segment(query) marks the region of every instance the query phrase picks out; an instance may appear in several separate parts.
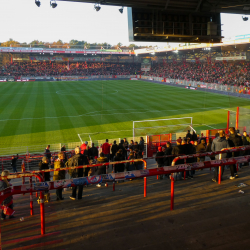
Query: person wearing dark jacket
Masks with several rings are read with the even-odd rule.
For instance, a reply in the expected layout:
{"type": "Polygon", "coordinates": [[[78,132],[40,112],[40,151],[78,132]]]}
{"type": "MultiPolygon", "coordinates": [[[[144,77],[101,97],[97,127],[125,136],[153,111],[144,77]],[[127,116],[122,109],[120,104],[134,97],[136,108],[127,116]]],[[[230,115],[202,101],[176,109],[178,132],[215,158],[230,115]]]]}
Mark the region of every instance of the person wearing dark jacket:
{"type": "MultiPolygon", "coordinates": [[[[221,131],[218,131],[219,135],[219,137],[217,137],[213,140],[211,148],[212,152],[214,152],[222,150],[224,148],[228,148],[229,146],[228,140],[226,140],[225,136],[225,132],[223,130],[219,130],[221,131]]],[[[214,175],[214,179],[213,177],[212,181],[217,182],[218,180],[218,168],[220,167],[215,167],[214,175]]],[[[227,158],[227,153],[223,153],[222,155],[222,159],[227,158]]],[[[224,166],[221,166],[221,177],[223,174],[224,170],[224,166]]],[[[215,155],[215,159],[219,160],[219,155],[215,155]]]]}
{"type": "MultiPolygon", "coordinates": [[[[122,149],[119,149],[118,152],[117,151],[115,158],[114,156],[114,161],[123,161],[124,159],[124,157],[122,149]]],[[[120,172],[124,172],[124,163],[120,163],[122,164],[115,164],[115,173],[120,172]]]]}
{"type": "Polygon", "coordinates": [[[15,158],[14,154],[12,157],[11,164],[11,165],[13,169],[13,172],[16,173],[17,173],[17,169],[16,169],[18,157],[18,153],[15,158]]]}
{"type": "MultiPolygon", "coordinates": [[[[49,160],[45,155],[42,159],[42,161],[40,161],[38,167],[39,165],[39,170],[48,170],[49,168],[49,160]]],[[[46,190],[44,194],[44,198],[45,202],[49,202],[50,200],[50,194],[48,190],[46,190]]],[[[50,172],[44,172],[44,180],[45,182],[50,181],[50,172]]]]}
{"type": "Polygon", "coordinates": [[[192,138],[192,134],[191,136],[190,130],[188,130],[186,136],[187,140],[189,137],[190,141],[192,138]]]}
{"type": "MultiPolygon", "coordinates": [[[[155,157],[155,161],[157,162],[157,167],[159,168],[164,166],[164,160],[165,162],[164,156],[164,152],[162,151],[162,147],[158,147],[158,150],[155,157]]],[[[160,179],[163,179],[163,175],[160,175],[160,179]]]]}
{"type": "Polygon", "coordinates": [[[118,149],[117,153],[121,148],[121,153],[124,161],[125,159],[126,161],[127,155],[127,144],[125,144],[125,143],[122,139],[118,146],[118,149]]]}
{"type": "Polygon", "coordinates": [[[51,154],[50,149],[50,145],[47,145],[47,146],[44,151],[44,156],[48,158],[49,163],[50,165],[51,159],[51,154]]]}
{"type": "Polygon", "coordinates": [[[144,149],[144,141],[143,137],[140,137],[140,143],[139,141],[140,151],[142,151],[143,153],[144,149]]]}
{"type": "MultiPolygon", "coordinates": [[[[80,153],[81,148],[77,147],[75,149],[75,155],[66,162],[66,167],[75,167],[84,165],[88,165],[88,158],[80,153]]],[[[82,177],[87,175],[86,170],[85,168],[85,170],[82,168],[75,168],[77,169],[73,169],[69,170],[69,174],[70,174],[72,178],[77,178],[82,177]]],[[[74,200],[76,199],[76,195],[77,189],[78,187],[78,199],[82,199],[83,184],[78,186],[72,188],[72,194],[70,197],[70,199],[74,200]]]]}
{"type": "MultiPolygon", "coordinates": [[[[229,129],[230,135],[228,140],[229,146],[230,147],[238,147],[243,145],[242,138],[236,132],[234,127],[230,127],[229,129]]],[[[230,165],[231,176],[230,177],[231,180],[236,179],[234,178],[239,176],[237,174],[236,164],[231,164],[233,165],[230,165]],[[235,173],[235,176],[234,175],[235,173]]],[[[240,152],[232,152],[231,156],[233,157],[237,157],[240,156],[240,152]]]]}
{"type": "Polygon", "coordinates": [[[114,140],[111,148],[111,160],[113,160],[119,148],[117,144],[116,145],[116,140],[114,140]]]}
{"type": "MultiPolygon", "coordinates": [[[[96,159],[98,160],[97,161],[96,163],[98,164],[105,163],[109,162],[107,157],[105,157],[104,153],[100,153],[100,157],[96,159]]],[[[95,173],[95,175],[107,174],[106,173],[106,166],[104,165],[100,166],[99,167],[98,165],[97,170],[95,173]]]]}
{"type": "Polygon", "coordinates": [[[92,143],[92,147],[90,148],[89,149],[89,153],[88,154],[91,160],[96,159],[97,159],[98,155],[98,151],[97,147],[94,146],[94,143],[92,143]]]}
{"type": "Polygon", "coordinates": [[[164,151],[164,155],[167,157],[164,158],[164,162],[165,166],[171,166],[171,165],[173,158],[172,156],[171,158],[172,154],[172,146],[170,142],[167,142],[166,145],[166,147],[164,151]]]}
{"type": "MultiPolygon", "coordinates": [[[[54,167],[55,171],[54,172],[53,179],[54,181],[58,180],[62,180],[65,179],[65,170],[55,170],[57,169],[64,168],[64,156],[65,158],[64,152],[60,152],[59,154],[58,152],[58,159],[56,159],[54,163],[54,167]]],[[[57,201],[65,199],[62,197],[62,193],[63,189],[61,188],[57,189],[56,190],[57,201]]]]}

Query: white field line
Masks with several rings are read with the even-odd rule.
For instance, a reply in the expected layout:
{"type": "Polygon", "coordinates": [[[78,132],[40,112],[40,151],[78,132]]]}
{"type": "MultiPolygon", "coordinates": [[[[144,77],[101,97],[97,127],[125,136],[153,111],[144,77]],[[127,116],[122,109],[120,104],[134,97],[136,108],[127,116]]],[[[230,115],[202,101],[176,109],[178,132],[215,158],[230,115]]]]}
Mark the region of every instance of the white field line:
{"type": "Polygon", "coordinates": [[[99,115],[105,116],[122,115],[126,115],[138,113],[138,114],[147,113],[166,112],[175,112],[185,110],[191,110],[191,111],[195,110],[212,109],[210,110],[217,109],[222,109],[219,107],[211,107],[209,108],[199,108],[187,109],[169,110],[148,110],[146,109],[142,111],[138,111],[137,109],[118,109],[106,110],[89,112],[84,114],[68,116],[63,116],[45,117],[32,118],[34,117],[27,118],[23,118],[7,119],[1,119],[0,122],[11,121],[34,120],[45,119],[50,119],[69,118],[75,118],[85,116],[87,117],[92,116],[101,116],[99,115]],[[122,112],[112,112],[113,111],[117,111],[119,110],[125,111],[128,110],[136,110],[133,112],[126,113],[122,112]],[[111,112],[111,113],[107,114],[109,113],[104,114],[103,112],[111,112]]]}
{"type": "MultiPolygon", "coordinates": [[[[86,91],[81,91],[83,92],[79,91],[76,91],[79,93],[72,93],[68,92],[65,90],[60,90],[55,92],[57,93],[55,94],[62,95],[77,95],[84,94],[82,95],[86,94],[86,91]],[[64,93],[59,93],[62,92],[64,93]]],[[[93,94],[89,93],[86,95],[91,96],[95,96],[104,95],[101,93],[96,93],[98,94],[92,93],[93,94]]],[[[116,94],[120,91],[116,90],[112,90],[115,92],[111,93],[108,92],[108,95],[111,95],[116,94]]]]}
{"type": "Polygon", "coordinates": [[[214,127],[210,126],[206,124],[201,124],[208,127],[209,127],[213,129],[217,129],[214,127]]]}

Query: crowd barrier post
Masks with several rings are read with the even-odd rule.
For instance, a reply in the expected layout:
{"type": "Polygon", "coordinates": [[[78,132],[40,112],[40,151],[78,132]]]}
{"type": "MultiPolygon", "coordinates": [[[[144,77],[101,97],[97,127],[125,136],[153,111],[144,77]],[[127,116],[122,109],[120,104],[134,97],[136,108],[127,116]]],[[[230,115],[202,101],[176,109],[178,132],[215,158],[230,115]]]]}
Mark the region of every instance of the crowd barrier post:
{"type": "Polygon", "coordinates": [[[108,174],[108,165],[106,165],[106,174],[108,174]]]}
{"type": "Polygon", "coordinates": [[[113,191],[115,191],[115,180],[113,183],[113,191]]]}
{"type": "Polygon", "coordinates": [[[174,181],[173,172],[171,175],[171,199],[170,210],[172,211],[174,208],[174,181]]]}
{"type": "Polygon", "coordinates": [[[44,201],[44,192],[41,191],[40,194],[40,208],[41,224],[41,235],[44,235],[45,233],[45,216],[44,201]]]}
{"type": "MultiPolygon", "coordinates": [[[[25,164],[24,160],[22,160],[21,171],[23,174],[25,171],[25,164]]],[[[25,184],[25,177],[22,177],[22,184],[25,184]]],[[[24,193],[23,196],[25,195],[24,193]]]]}
{"type": "MultiPolygon", "coordinates": [[[[144,198],[147,197],[147,177],[144,177],[144,198]]],[[[144,160],[143,159],[144,165],[144,169],[147,169],[147,162],[144,160]]]]}
{"type": "MultiPolygon", "coordinates": [[[[33,202],[33,192],[30,192],[30,215],[33,216],[34,215],[33,202]]],[[[30,177],[30,186],[32,189],[32,177],[30,177]]]]}

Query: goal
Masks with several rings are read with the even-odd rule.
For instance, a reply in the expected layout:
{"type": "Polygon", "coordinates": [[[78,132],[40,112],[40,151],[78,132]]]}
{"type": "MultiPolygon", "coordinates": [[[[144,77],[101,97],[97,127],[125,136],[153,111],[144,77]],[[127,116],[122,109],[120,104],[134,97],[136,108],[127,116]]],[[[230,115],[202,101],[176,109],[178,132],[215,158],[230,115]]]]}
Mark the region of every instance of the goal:
{"type": "Polygon", "coordinates": [[[133,121],[133,137],[143,136],[148,135],[154,135],[165,134],[183,132],[189,130],[194,130],[193,127],[193,118],[191,117],[184,117],[180,118],[175,118],[163,119],[151,120],[133,121]]]}

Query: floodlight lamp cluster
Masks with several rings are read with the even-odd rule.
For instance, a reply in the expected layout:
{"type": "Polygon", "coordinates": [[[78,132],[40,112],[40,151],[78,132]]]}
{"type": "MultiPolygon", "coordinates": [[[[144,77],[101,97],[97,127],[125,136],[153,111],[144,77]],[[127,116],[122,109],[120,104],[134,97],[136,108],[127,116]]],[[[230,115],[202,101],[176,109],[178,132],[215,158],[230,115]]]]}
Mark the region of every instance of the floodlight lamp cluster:
{"type": "Polygon", "coordinates": [[[57,6],[57,5],[56,1],[50,1],[50,5],[52,8],[56,8],[57,6]]]}
{"type": "Polygon", "coordinates": [[[119,10],[120,13],[123,14],[123,8],[122,6],[119,10]]]}
{"type": "MultiPolygon", "coordinates": [[[[56,8],[57,6],[57,4],[55,0],[51,0],[50,2],[50,6],[53,8],[56,8]]],[[[36,4],[38,8],[39,6],[40,8],[41,4],[40,0],[35,0],[35,4],[36,4]]]]}
{"type": "Polygon", "coordinates": [[[39,0],[35,0],[35,5],[36,3],[37,7],[40,7],[41,3],[39,0]]]}
{"type": "Polygon", "coordinates": [[[246,16],[242,16],[242,20],[244,21],[248,21],[248,17],[246,16]]]}
{"type": "Polygon", "coordinates": [[[94,8],[97,12],[100,11],[101,8],[99,4],[96,4],[95,3],[94,8]]]}

